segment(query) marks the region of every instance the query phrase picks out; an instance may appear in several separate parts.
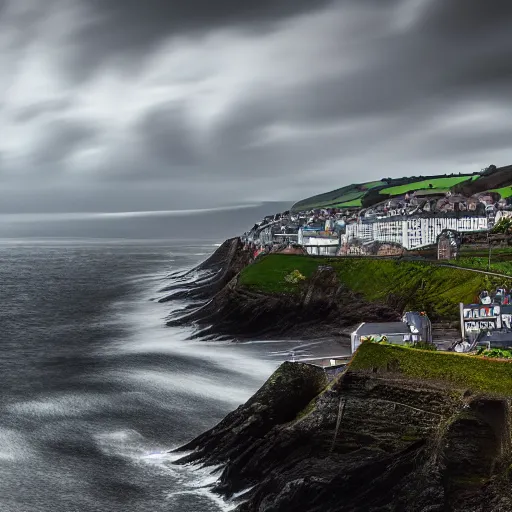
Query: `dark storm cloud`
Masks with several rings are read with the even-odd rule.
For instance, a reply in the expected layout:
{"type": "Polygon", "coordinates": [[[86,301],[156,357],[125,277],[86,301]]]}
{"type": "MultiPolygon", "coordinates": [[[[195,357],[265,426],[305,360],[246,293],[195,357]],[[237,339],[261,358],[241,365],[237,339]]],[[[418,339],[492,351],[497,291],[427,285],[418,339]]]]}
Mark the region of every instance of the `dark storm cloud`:
{"type": "MultiPolygon", "coordinates": [[[[423,32],[428,33],[434,20],[429,19],[427,24],[419,23],[419,30],[414,29],[405,33],[391,33],[383,35],[378,41],[361,42],[353,48],[353,56],[365,64],[346,77],[342,66],[326,77],[292,88],[285,97],[280,90],[264,91],[260,97],[247,98],[245,107],[233,109],[233,115],[242,119],[232,120],[230,124],[235,127],[240,123],[257,127],[265,115],[267,123],[277,119],[299,122],[318,123],[365,116],[394,115],[399,111],[414,109],[418,113],[418,106],[425,106],[426,111],[432,108],[431,99],[444,104],[480,94],[488,98],[510,100],[512,81],[512,38],[510,34],[510,24],[506,26],[497,18],[495,24],[487,20],[491,29],[483,41],[469,30],[446,32],[451,44],[438,40],[433,33],[430,37],[423,36],[423,32]]],[[[439,6],[443,2],[437,2],[438,17],[444,12],[439,6]]],[[[339,33],[339,48],[343,46],[343,34],[339,33]]],[[[509,10],[512,22],[512,2],[509,10]]]]}
{"type": "Polygon", "coordinates": [[[10,187],[0,190],[0,208],[6,212],[30,201],[29,209],[106,211],[144,209],[172,209],[266,199],[291,201],[351,182],[403,174],[474,171],[492,162],[500,166],[512,162],[512,39],[509,28],[512,20],[512,3],[499,0],[488,5],[478,0],[367,0],[233,2],[183,1],[50,0],[44,4],[27,0],[11,0],[0,20],[0,68],[11,70],[0,77],[0,174],[10,187]],[[50,185],[60,189],[53,197],[50,185]],[[48,184],[50,175],[59,180],[48,184]]]}
{"type": "Polygon", "coordinates": [[[130,54],[130,59],[141,57],[154,46],[171,37],[181,35],[191,35],[196,38],[209,31],[222,27],[242,26],[250,30],[256,26],[260,29],[269,24],[271,25],[284,18],[310,11],[314,11],[334,0],[213,0],[78,0],[94,12],[97,23],[87,25],[78,35],[79,57],[74,61],[73,72],[81,79],[101,64],[108,57],[130,54]]]}
{"type": "Polygon", "coordinates": [[[453,0],[449,2],[435,1],[428,3],[419,26],[420,30],[436,35],[441,35],[453,38],[464,36],[471,38],[487,35],[489,30],[494,30],[500,27],[509,26],[512,13],[512,4],[506,0],[496,0],[491,3],[480,2],[476,0],[453,0]]]}

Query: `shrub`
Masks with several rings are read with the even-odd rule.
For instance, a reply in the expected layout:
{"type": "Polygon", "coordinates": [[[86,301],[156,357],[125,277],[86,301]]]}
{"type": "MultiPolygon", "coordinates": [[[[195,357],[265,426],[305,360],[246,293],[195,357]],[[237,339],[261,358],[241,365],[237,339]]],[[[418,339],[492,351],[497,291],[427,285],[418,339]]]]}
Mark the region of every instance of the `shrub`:
{"type": "Polygon", "coordinates": [[[503,218],[499,220],[499,222],[495,224],[491,231],[493,233],[508,234],[512,232],[512,218],[503,218]]]}
{"type": "Polygon", "coordinates": [[[289,283],[296,284],[306,279],[304,275],[300,273],[300,271],[296,269],[289,274],[284,277],[285,281],[289,283]]]}
{"type": "Polygon", "coordinates": [[[510,350],[496,348],[490,349],[485,349],[485,347],[482,347],[478,350],[477,355],[486,357],[491,358],[495,358],[512,359],[512,351],[510,350]]]}

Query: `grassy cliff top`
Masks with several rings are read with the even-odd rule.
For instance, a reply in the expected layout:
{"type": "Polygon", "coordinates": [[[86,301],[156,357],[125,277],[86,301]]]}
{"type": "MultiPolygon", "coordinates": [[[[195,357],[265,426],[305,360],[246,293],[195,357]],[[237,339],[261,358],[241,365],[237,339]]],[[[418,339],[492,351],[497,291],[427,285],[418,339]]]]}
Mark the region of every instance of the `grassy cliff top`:
{"type": "Polygon", "coordinates": [[[266,293],[298,293],[301,285],[287,282],[285,278],[296,269],[307,278],[321,265],[330,265],[335,269],[341,282],[350,290],[360,294],[369,301],[393,304],[399,303],[404,308],[414,310],[424,310],[434,320],[457,320],[459,313],[459,302],[470,303],[475,301],[482,289],[494,289],[499,286],[512,287],[512,280],[499,278],[464,270],[442,266],[427,262],[421,262],[375,259],[366,257],[358,258],[322,258],[296,255],[270,254],[243,269],[239,279],[239,285],[266,293]]]}
{"type": "Polygon", "coordinates": [[[480,357],[454,353],[430,351],[426,351],[393,345],[387,345],[365,342],[359,348],[350,363],[349,371],[367,370],[378,371],[393,371],[414,379],[440,381],[448,382],[456,387],[487,393],[505,396],[512,396],[512,363],[503,361],[487,359],[480,357]]]}

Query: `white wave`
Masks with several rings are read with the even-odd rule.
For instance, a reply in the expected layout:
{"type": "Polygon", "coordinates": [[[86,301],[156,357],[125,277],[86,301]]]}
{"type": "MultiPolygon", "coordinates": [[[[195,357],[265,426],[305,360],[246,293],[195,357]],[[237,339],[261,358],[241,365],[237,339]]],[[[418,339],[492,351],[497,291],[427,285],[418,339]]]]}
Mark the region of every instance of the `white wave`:
{"type": "Polygon", "coordinates": [[[165,493],[165,499],[172,503],[178,501],[181,496],[196,496],[205,498],[214,503],[221,510],[227,512],[233,510],[239,503],[225,500],[220,496],[212,492],[211,488],[217,481],[223,465],[203,467],[197,464],[181,465],[172,464],[177,460],[192,452],[170,453],[164,449],[160,451],[154,450],[148,450],[147,443],[143,436],[134,430],[130,429],[100,433],[94,436],[100,449],[110,454],[130,459],[132,463],[150,465],[154,470],[159,471],[169,476],[176,487],[181,490],[165,493]]]}
{"type": "MultiPolygon", "coordinates": [[[[234,406],[244,402],[250,397],[252,390],[241,386],[236,388],[227,386],[225,382],[220,382],[206,376],[201,376],[195,373],[163,371],[143,369],[139,370],[133,369],[113,370],[103,375],[111,382],[129,383],[151,395],[155,392],[161,391],[179,393],[190,396],[198,396],[210,400],[227,403],[234,406]]],[[[186,408],[186,404],[182,404],[182,408],[186,408]]]]}
{"type": "Polygon", "coordinates": [[[136,463],[146,463],[151,460],[164,460],[166,453],[166,447],[155,445],[141,434],[134,429],[123,429],[121,430],[98,432],[93,435],[97,445],[104,453],[128,459],[136,463]]]}
{"type": "Polygon", "coordinates": [[[13,462],[22,460],[32,455],[31,451],[24,436],[18,431],[6,428],[0,428],[0,461],[11,461],[13,462]]]}
{"type": "Polygon", "coordinates": [[[58,417],[81,417],[86,413],[95,410],[106,409],[111,407],[111,399],[107,396],[75,393],[77,394],[56,395],[49,397],[15,403],[5,407],[8,412],[41,418],[58,417]]]}
{"type": "Polygon", "coordinates": [[[180,496],[190,495],[203,497],[214,503],[221,510],[226,512],[234,510],[240,503],[230,500],[226,500],[219,495],[211,491],[212,487],[218,480],[218,476],[219,470],[223,467],[222,465],[216,466],[200,467],[196,465],[175,466],[176,470],[175,477],[177,477],[181,484],[182,490],[169,492],[166,497],[171,503],[176,502],[180,496]]]}
{"type": "Polygon", "coordinates": [[[255,485],[253,485],[238,492],[233,494],[232,499],[233,500],[235,500],[243,496],[252,490],[257,486],[255,485]]]}

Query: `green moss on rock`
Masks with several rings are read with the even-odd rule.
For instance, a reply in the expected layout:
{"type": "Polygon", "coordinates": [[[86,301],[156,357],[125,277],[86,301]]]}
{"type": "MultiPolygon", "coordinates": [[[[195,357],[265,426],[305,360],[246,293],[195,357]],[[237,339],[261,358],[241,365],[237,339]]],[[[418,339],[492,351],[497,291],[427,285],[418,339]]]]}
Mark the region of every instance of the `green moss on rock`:
{"type": "Polygon", "coordinates": [[[445,382],[458,387],[500,396],[512,396],[512,366],[510,362],[488,360],[483,358],[461,354],[442,352],[425,351],[392,345],[386,345],[371,343],[363,343],[357,351],[349,365],[349,372],[358,371],[385,372],[398,373],[410,378],[424,380],[445,382]]]}

